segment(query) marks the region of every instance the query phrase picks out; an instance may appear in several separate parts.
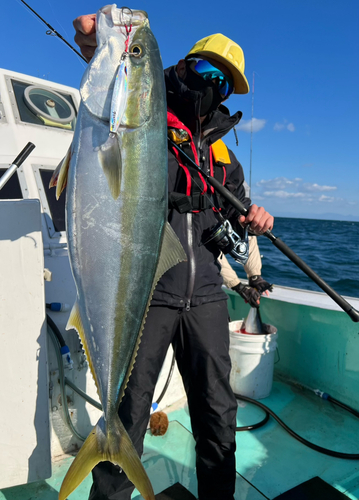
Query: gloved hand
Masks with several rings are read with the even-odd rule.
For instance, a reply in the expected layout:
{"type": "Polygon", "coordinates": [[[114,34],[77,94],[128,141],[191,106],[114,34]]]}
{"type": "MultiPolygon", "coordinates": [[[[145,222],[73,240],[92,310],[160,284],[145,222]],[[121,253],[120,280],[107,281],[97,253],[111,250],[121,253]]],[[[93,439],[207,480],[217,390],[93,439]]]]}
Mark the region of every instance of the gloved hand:
{"type": "Polygon", "coordinates": [[[239,283],[231,289],[235,291],[245,300],[245,302],[250,304],[251,307],[259,308],[261,294],[255,289],[249,286],[239,283]]]}
{"type": "Polygon", "coordinates": [[[260,275],[254,275],[256,276],[251,276],[249,279],[249,286],[256,289],[260,294],[268,290],[269,290],[271,293],[273,289],[273,285],[264,280],[260,275]]]}

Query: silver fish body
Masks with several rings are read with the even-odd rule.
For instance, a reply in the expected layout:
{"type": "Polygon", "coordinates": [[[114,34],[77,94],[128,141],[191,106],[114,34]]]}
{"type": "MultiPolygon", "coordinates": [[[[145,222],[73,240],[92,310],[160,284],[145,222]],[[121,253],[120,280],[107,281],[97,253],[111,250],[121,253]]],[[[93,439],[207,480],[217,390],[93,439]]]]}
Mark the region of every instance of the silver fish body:
{"type": "Polygon", "coordinates": [[[117,415],[119,405],[132,370],[153,291],[160,276],[171,267],[187,257],[173,231],[167,223],[167,148],[166,103],[162,64],[158,47],[144,12],[119,9],[114,5],[101,8],[97,15],[97,36],[98,48],[83,77],[81,85],[81,103],[72,147],[70,152],[67,185],[66,219],[70,260],[78,294],[76,303],[69,319],[68,327],[77,329],[85,349],[103,408],[103,416],[84,444],[66,476],[60,492],[60,500],[68,496],[100,460],[109,460],[120,466],[146,499],[154,499],[152,488],[136,452],[117,415]],[[119,128],[115,134],[110,133],[111,107],[118,96],[113,96],[121,58],[126,50],[126,40],[129,53],[125,55],[127,76],[125,103],[119,128]]]}
{"type": "Polygon", "coordinates": [[[257,308],[251,307],[247,316],[243,323],[241,330],[243,332],[251,334],[264,334],[265,330],[261,319],[259,308],[257,308]]]}

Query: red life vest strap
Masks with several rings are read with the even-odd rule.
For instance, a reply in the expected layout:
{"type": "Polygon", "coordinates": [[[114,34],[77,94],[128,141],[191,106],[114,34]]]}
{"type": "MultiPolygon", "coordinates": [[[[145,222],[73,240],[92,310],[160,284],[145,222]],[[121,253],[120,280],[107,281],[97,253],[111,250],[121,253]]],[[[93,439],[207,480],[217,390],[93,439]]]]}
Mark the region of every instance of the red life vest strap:
{"type": "MultiPolygon", "coordinates": [[[[201,173],[197,171],[196,172],[200,179],[203,187],[200,193],[193,188],[193,180],[189,168],[184,164],[180,154],[176,148],[171,148],[179,165],[183,169],[186,179],[186,196],[187,200],[181,200],[181,193],[171,193],[170,200],[176,200],[176,209],[179,199],[183,206],[189,208],[184,211],[198,212],[202,209],[209,208],[209,204],[207,200],[201,202],[201,198],[209,191],[207,183],[201,173]],[[194,207],[199,208],[199,210],[194,209],[194,207]]],[[[170,108],[167,109],[167,123],[169,130],[169,136],[178,144],[187,144],[191,149],[195,163],[199,166],[198,154],[193,141],[193,136],[191,132],[178,118],[170,108]]],[[[222,140],[219,140],[210,147],[210,170],[211,176],[216,177],[224,186],[226,178],[226,171],[225,164],[231,163],[227,147],[222,140]],[[214,167],[222,168],[223,175],[222,179],[218,178],[217,171],[214,167]]],[[[214,188],[210,186],[211,193],[214,193],[214,188]]]]}

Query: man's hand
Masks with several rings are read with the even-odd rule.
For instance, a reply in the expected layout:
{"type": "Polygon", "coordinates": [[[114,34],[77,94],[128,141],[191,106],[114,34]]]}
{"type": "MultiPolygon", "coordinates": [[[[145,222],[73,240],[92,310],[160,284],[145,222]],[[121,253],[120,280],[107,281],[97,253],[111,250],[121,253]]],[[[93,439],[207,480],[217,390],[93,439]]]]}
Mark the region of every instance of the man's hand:
{"type": "Polygon", "coordinates": [[[260,294],[269,296],[269,292],[268,291],[272,292],[273,290],[273,284],[271,284],[262,278],[263,277],[259,275],[255,275],[250,277],[249,278],[249,286],[256,289],[260,294]]]}
{"type": "Polygon", "coordinates": [[[259,308],[261,295],[260,294],[256,289],[246,285],[241,284],[243,283],[239,283],[231,289],[235,291],[245,300],[245,302],[250,304],[251,307],[259,308]]]}
{"type": "Polygon", "coordinates": [[[96,14],[90,14],[86,15],[80,16],[73,21],[73,25],[76,31],[75,35],[74,40],[79,47],[82,54],[87,60],[89,62],[93,56],[97,46],[96,35],[96,14]]]}
{"type": "Polygon", "coordinates": [[[257,235],[260,235],[264,233],[268,230],[272,230],[274,223],[274,219],[263,207],[259,207],[254,204],[249,207],[247,216],[241,215],[238,220],[241,224],[245,226],[249,225],[252,232],[257,235]]]}

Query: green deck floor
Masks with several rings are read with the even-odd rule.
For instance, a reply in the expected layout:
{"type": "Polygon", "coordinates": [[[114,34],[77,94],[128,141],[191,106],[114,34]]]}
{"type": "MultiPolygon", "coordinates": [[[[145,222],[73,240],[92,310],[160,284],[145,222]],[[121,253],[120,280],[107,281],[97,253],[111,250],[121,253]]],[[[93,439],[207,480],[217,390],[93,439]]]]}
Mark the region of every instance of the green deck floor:
{"type": "MultiPolygon", "coordinates": [[[[237,465],[236,500],[271,500],[280,494],[317,475],[352,499],[359,499],[359,461],[338,459],[321,454],[306,447],[287,434],[272,418],[263,428],[254,431],[237,433],[237,465]]],[[[346,453],[359,453],[359,420],[328,402],[323,401],[311,393],[275,380],[270,397],[261,401],[272,409],[290,427],[303,437],[321,446],[346,453]]],[[[178,481],[196,496],[197,488],[195,469],[194,441],[190,429],[190,422],[187,407],[169,412],[170,426],[165,436],[157,437],[146,434],[143,462],[153,485],[156,494],[178,481]]],[[[0,490],[0,500],[55,500],[63,478],[73,458],[67,458],[53,465],[53,475],[49,480],[0,490]]],[[[239,402],[237,418],[238,425],[247,425],[262,419],[261,410],[251,405],[239,402]]],[[[70,500],[86,500],[91,483],[89,476],[70,497],[70,500]]],[[[137,500],[143,499],[136,490],[131,498],[137,500]]]]}

